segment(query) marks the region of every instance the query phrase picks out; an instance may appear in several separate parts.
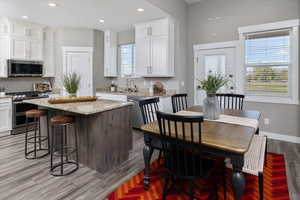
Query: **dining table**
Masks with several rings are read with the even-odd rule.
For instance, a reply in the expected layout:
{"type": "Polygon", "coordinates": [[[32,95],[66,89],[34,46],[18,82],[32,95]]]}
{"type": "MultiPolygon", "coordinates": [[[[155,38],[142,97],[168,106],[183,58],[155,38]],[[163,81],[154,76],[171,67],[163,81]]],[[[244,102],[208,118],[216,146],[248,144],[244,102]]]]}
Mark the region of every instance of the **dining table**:
{"type": "MultiPolygon", "coordinates": [[[[237,122],[227,123],[216,120],[205,120],[201,125],[201,143],[187,143],[187,148],[193,148],[214,155],[230,159],[232,166],[232,178],[233,194],[235,199],[238,200],[242,199],[246,183],[242,170],[244,165],[244,156],[250,146],[253,136],[259,132],[258,122],[261,114],[259,111],[249,110],[221,109],[221,114],[224,116],[232,116],[232,119],[237,119],[237,121],[241,119],[256,121],[257,123],[257,127],[249,126],[237,122]]],[[[150,163],[153,151],[151,145],[151,141],[156,139],[157,140],[161,138],[158,122],[154,120],[153,122],[142,126],[141,129],[144,135],[145,144],[143,149],[143,153],[145,165],[144,176],[144,188],[149,190],[150,182],[150,163]]],[[[203,114],[203,110],[201,106],[193,106],[186,109],[187,112],[203,114]]]]}

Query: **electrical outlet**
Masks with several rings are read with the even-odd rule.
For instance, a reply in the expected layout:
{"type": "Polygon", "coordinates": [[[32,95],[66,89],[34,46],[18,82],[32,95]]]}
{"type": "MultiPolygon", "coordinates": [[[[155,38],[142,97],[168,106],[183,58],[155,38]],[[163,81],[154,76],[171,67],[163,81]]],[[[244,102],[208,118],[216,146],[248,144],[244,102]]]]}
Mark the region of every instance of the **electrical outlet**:
{"type": "Polygon", "coordinates": [[[265,126],[266,125],[270,125],[270,119],[269,118],[265,118],[264,121],[265,126]]]}

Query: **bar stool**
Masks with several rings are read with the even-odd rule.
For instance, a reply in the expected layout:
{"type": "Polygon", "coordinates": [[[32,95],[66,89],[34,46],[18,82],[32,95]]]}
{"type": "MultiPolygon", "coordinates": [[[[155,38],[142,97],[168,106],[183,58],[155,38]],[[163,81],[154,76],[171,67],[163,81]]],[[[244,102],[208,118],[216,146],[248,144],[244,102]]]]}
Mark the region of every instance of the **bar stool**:
{"type": "Polygon", "coordinates": [[[25,158],[28,159],[38,159],[46,156],[49,155],[50,151],[49,131],[47,110],[39,110],[35,109],[37,110],[30,110],[25,112],[26,117],[26,121],[25,142],[25,158]],[[40,118],[44,116],[47,116],[47,135],[42,137],[41,132],[41,127],[40,118]],[[33,118],[34,122],[34,134],[30,133],[28,129],[29,123],[29,118],[33,118]],[[33,149],[29,150],[29,144],[33,145],[33,149]],[[47,143],[47,148],[43,147],[43,143],[47,143]]]}
{"type": "Polygon", "coordinates": [[[75,147],[73,147],[69,146],[67,138],[68,133],[67,132],[67,128],[71,126],[75,126],[75,119],[74,117],[58,115],[52,118],[51,117],[52,131],[51,138],[52,138],[50,155],[51,153],[50,166],[50,173],[54,176],[65,176],[70,174],[74,172],[79,169],[78,154],[78,148],[77,135],[76,126],[75,129],[74,135],[75,141],[75,147]],[[61,128],[61,132],[59,134],[55,134],[55,128],[61,128]],[[56,163],[54,163],[54,157],[59,157],[60,161],[56,163]],[[69,159],[71,155],[75,154],[75,160],[73,160],[69,159]],[[56,141],[57,146],[55,148],[54,141],[56,141]],[[61,170],[56,170],[59,166],[61,170]],[[57,140],[56,136],[58,136],[57,140]]]}

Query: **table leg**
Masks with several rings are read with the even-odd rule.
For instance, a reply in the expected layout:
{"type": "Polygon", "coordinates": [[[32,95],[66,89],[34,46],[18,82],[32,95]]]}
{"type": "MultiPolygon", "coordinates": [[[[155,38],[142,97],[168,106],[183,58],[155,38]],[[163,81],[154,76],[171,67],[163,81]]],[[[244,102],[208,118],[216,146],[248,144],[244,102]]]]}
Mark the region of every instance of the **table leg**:
{"type": "Polygon", "coordinates": [[[144,162],[145,166],[144,175],[144,189],[147,190],[149,189],[150,181],[150,165],[151,159],[153,152],[153,148],[151,146],[151,139],[146,136],[144,137],[145,143],[145,145],[143,149],[144,162]]]}
{"type": "Polygon", "coordinates": [[[231,162],[233,167],[233,173],[232,177],[233,185],[234,199],[237,200],[241,200],[244,192],[245,186],[245,178],[243,174],[242,169],[244,164],[244,160],[243,156],[237,156],[233,158],[231,158],[231,162]]]}

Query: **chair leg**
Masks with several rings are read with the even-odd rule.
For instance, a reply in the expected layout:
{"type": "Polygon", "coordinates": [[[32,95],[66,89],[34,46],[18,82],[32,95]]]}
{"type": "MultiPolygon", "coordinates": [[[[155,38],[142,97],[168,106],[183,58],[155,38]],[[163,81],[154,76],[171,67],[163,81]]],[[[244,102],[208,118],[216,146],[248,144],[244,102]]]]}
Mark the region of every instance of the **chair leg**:
{"type": "Polygon", "coordinates": [[[166,199],[168,192],[168,187],[170,179],[170,176],[168,175],[166,175],[164,188],[163,191],[163,196],[162,200],[166,200],[166,199]]]}
{"type": "Polygon", "coordinates": [[[223,193],[224,196],[224,200],[228,199],[227,198],[227,194],[226,179],[226,167],[224,163],[224,167],[223,171],[224,169],[223,174],[223,185],[224,195],[223,193]]]}
{"type": "Polygon", "coordinates": [[[264,186],[263,173],[259,172],[258,178],[259,180],[259,197],[260,195],[259,199],[262,200],[264,199],[264,186]]]}
{"type": "Polygon", "coordinates": [[[162,150],[159,150],[159,156],[158,158],[159,164],[162,158],[162,150]]]}
{"type": "Polygon", "coordinates": [[[25,156],[27,159],[27,149],[28,135],[28,119],[26,116],[26,122],[25,137],[25,156]]]}

